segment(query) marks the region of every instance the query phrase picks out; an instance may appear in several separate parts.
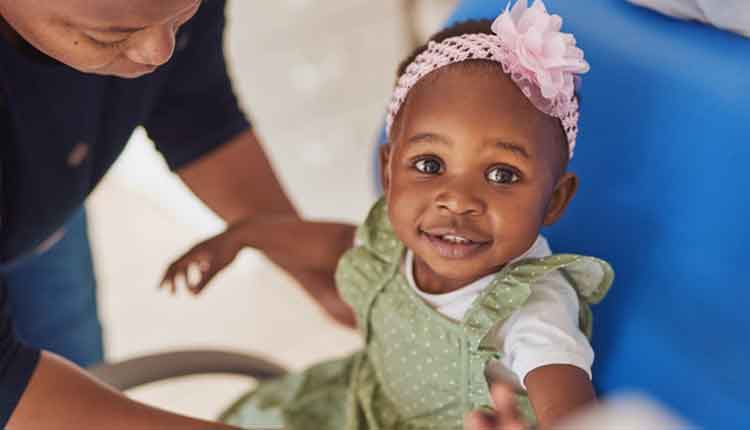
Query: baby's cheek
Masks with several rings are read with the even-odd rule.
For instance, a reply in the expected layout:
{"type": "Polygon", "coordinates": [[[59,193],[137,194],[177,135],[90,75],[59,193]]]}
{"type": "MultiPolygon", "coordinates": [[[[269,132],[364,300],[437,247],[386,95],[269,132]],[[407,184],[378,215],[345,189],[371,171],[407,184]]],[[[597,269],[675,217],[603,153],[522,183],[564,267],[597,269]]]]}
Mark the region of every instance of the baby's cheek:
{"type": "Polygon", "coordinates": [[[495,205],[489,210],[493,212],[496,226],[500,229],[500,236],[510,241],[523,244],[528,241],[536,238],[542,223],[544,215],[544,206],[537,202],[525,201],[521,199],[514,199],[502,205],[495,205]]]}

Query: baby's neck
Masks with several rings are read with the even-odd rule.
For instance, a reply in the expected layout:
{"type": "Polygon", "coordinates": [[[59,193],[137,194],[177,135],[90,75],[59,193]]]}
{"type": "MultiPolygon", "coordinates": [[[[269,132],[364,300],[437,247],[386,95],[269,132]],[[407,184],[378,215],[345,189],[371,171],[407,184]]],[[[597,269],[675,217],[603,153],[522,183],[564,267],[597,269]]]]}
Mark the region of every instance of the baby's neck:
{"type": "Polygon", "coordinates": [[[496,273],[502,269],[502,266],[461,279],[448,278],[437,273],[427,264],[415,254],[413,254],[413,264],[407,265],[406,270],[412,271],[415,284],[420,291],[430,294],[446,294],[461,289],[490,274],[496,273]]]}

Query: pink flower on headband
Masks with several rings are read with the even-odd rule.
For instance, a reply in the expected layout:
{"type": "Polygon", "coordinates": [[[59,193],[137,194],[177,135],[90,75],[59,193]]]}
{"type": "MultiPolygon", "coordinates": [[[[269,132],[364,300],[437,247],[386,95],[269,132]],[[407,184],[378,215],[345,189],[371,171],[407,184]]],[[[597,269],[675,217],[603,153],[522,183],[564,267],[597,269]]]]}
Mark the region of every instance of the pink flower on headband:
{"type": "Polygon", "coordinates": [[[510,53],[517,57],[516,70],[510,70],[514,74],[519,74],[532,79],[539,89],[543,97],[549,101],[557,99],[567,103],[575,94],[575,75],[589,72],[589,65],[584,59],[583,51],[576,47],[576,38],[571,34],[560,32],[562,25],[562,18],[557,15],[549,15],[542,0],[535,0],[531,7],[527,7],[527,0],[518,0],[511,10],[509,3],[505,11],[493,22],[492,29],[500,38],[510,53]]]}

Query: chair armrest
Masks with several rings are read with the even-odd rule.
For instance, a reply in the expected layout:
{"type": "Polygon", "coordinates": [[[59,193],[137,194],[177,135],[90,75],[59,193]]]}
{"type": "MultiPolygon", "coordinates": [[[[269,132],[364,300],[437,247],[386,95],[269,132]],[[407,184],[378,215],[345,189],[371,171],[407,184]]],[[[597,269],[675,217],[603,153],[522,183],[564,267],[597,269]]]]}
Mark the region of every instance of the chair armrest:
{"type": "Polygon", "coordinates": [[[200,374],[231,374],[247,376],[260,380],[272,379],[284,375],[287,371],[282,367],[256,356],[224,351],[210,350],[186,350],[148,355],[131,359],[116,363],[105,363],[94,366],[88,369],[89,373],[98,379],[119,390],[125,390],[150,383],[167,379],[184,376],[200,374]]]}

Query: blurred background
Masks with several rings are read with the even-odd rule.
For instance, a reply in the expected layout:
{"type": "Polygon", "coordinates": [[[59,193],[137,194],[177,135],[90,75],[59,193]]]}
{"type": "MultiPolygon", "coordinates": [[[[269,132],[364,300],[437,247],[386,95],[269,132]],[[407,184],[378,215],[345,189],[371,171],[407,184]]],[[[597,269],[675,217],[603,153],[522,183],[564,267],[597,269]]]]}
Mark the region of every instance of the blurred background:
{"type": "MultiPolygon", "coordinates": [[[[235,88],[287,190],[305,216],[361,222],[374,198],[373,147],[395,77],[396,65],[415,45],[437,29],[453,8],[457,0],[235,0],[229,2],[225,47],[235,88]]],[[[223,229],[222,222],[189,193],[176,176],[171,173],[142,130],[137,131],[124,154],[88,201],[92,242],[99,285],[100,315],[104,324],[108,359],[114,361],[159,351],[190,348],[217,348],[262,355],[295,370],[328,357],[344,354],[360,345],[356,334],[329,321],[293,282],[258,254],[247,250],[197,299],[182,293],[174,297],[156,288],[168,264],[194,244],[223,229]]],[[[143,387],[130,392],[135,397],[160,407],[211,419],[235,397],[249,388],[249,380],[227,376],[200,376],[143,387]]]]}

